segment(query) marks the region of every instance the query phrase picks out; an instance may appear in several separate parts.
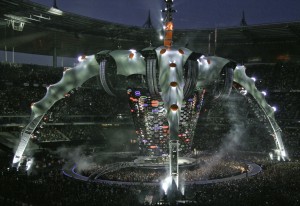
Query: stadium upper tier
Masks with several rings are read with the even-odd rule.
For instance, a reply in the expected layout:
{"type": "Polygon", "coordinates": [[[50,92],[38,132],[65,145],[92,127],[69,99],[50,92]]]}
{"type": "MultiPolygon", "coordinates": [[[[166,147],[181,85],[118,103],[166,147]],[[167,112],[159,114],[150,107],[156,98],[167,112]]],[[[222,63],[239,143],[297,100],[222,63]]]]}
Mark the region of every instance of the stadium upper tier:
{"type": "MultiPolygon", "coordinates": [[[[130,26],[94,19],[63,11],[61,15],[48,12],[50,8],[30,1],[20,0],[0,0],[0,47],[3,51],[5,47],[11,52],[14,47],[14,51],[35,54],[52,55],[55,48],[57,56],[75,57],[79,54],[93,54],[106,49],[114,50],[118,48],[127,49],[135,48],[140,49],[147,47],[151,42],[153,46],[158,46],[163,43],[159,38],[159,30],[147,29],[140,27],[130,26]]],[[[291,22],[286,23],[263,25],[259,25],[217,29],[217,35],[215,35],[215,28],[207,29],[174,30],[174,45],[184,46],[195,51],[200,51],[207,54],[209,53],[237,60],[241,62],[255,61],[269,61],[298,59],[300,51],[299,43],[300,33],[300,22],[291,22]],[[209,44],[209,36],[211,36],[210,47],[209,44]],[[215,36],[217,37],[215,45],[215,36]]]]}

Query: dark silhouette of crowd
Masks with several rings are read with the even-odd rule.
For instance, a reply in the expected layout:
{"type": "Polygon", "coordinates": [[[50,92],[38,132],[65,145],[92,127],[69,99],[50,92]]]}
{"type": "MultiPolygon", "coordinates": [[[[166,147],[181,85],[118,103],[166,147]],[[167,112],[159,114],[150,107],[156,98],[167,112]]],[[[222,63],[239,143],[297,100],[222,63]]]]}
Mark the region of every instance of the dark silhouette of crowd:
{"type": "MultiPolygon", "coordinates": [[[[31,104],[40,100],[45,96],[47,86],[57,83],[62,77],[64,68],[56,68],[34,65],[21,65],[17,64],[1,63],[0,66],[0,73],[2,77],[0,83],[1,88],[0,93],[0,99],[1,111],[0,115],[30,115],[30,109],[31,104]]],[[[112,114],[120,113],[124,106],[120,100],[107,94],[102,90],[97,77],[94,77],[89,80],[79,88],[75,88],[66,94],[65,93],[65,98],[57,102],[51,110],[53,113],[54,118],[65,120],[62,116],[91,115],[99,115],[108,116],[112,114]]]]}
{"type": "MultiPolygon", "coordinates": [[[[42,150],[35,155],[35,162],[33,171],[28,175],[10,170],[8,164],[9,158],[1,158],[0,185],[0,203],[3,205],[97,205],[151,205],[155,205],[163,196],[163,192],[160,185],[154,186],[145,186],[141,181],[140,185],[113,185],[104,183],[82,182],[63,175],[61,169],[67,160],[45,150],[42,150]],[[145,203],[150,196],[152,201],[145,203]]],[[[298,205],[300,198],[299,188],[300,174],[299,176],[300,164],[298,161],[286,162],[271,162],[258,155],[245,153],[243,154],[238,154],[238,158],[254,160],[263,167],[263,172],[255,176],[227,182],[204,185],[189,184],[185,186],[185,196],[180,196],[177,198],[184,198],[190,200],[190,205],[298,205]]]]}

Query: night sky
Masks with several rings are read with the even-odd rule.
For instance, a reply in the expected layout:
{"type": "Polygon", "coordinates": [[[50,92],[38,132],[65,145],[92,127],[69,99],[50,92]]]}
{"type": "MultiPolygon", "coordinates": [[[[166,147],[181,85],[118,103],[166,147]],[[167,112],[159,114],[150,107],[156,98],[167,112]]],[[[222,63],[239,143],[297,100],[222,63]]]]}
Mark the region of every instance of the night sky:
{"type": "MultiPolygon", "coordinates": [[[[226,27],[239,26],[242,15],[244,9],[248,25],[264,24],[296,21],[300,21],[300,0],[214,0],[174,0],[174,8],[179,11],[174,15],[175,28],[203,28],[226,27]]],[[[153,23],[158,27],[161,14],[160,10],[165,7],[162,0],[76,0],[57,0],[58,9],[98,19],[129,25],[142,26],[146,20],[149,10],[151,11],[153,23]]],[[[53,4],[53,0],[32,0],[35,2],[51,7],[53,4]]]]}
{"type": "MultiPolygon", "coordinates": [[[[250,25],[277,23],[300,21],[300,0],[205,0],[174,0],[174,7],[178,12],[174,14],[174,22],[175,28],[196,28],[201,29],[205,28],[226,27],[230,27],[239,26],[242,16],[243,9],[245,11],[246,21],[250,25]]],[[[136,26],[142,26],[145,22],[147,18],[149,9],[151,12],[152,19],[154,26],[158,29],[163,28],[160,21],[161,15],[160,10],[164,8],[165,3],[161,0],[57,0],[57,6],[61,10],[106,21],[136,26]]],[[[15,53],[15,61],[21,63],[31,63],[48,65],[52,65],[52,58],[48,56],[35,56],[35,58],[31,58],[26,54],[15,53]]],[[[53,5],[53,0],[30,0],[32,1],[50,7],[53,5]]],[[[63,65],[73,66],[75,60],[72,58],[64,58],[63,65]]],[[[0,61],[4,61],[4,52],[0,50],[0,61]]],[[[11,62],[12,56],[9,52],[8,59],[11,62]]],[[[61,58],[58,58],[58,65],[61,66],[61,58]]]]}

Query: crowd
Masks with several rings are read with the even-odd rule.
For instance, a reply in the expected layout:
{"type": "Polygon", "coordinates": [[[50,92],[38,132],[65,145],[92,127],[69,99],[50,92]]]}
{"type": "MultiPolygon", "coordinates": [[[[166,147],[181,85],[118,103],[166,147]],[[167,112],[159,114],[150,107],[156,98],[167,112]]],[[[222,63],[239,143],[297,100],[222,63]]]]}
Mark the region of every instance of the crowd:
{"type": "Polygon", "coordinates": [[[183,174],[182,174],[185,181],[193,181],[206,180],[219,179],[232,176],[238,175],[247,171],[247,165],[244,163],[234,161],[230,160],[225,160],[221,159],[216,161],[213,159],[207,162],[206,162],[198,168],[191,170],[185,169],[187,170],[183,170],[183,174]]]}
{"type": "MultiPolygon", "coordinates": [[[[1,105],[0,115],[19,115],[30,114],[31,110],[30,109],[31,104],[40,100],[46,95],[46,87],[57,82],[62,78],[63,68],[58,68],[54,69],[50,67],[34,65],[0,63],[0,71],[1,77],[6,77],[0,79],[0,84],[1,88],[0,93],[0,107],[1,105]]],[[[124,100],[123,102],[114,97],[110,96],[100,89],[99,81],[97,81],[97,77],[95,77],[89,80],[79,88],[75,88],[65,95],[65,98],[57,102],[52,109],[56,118],[61,119],[63,122],[65,116],[78,115],[108,115],[120,113],[120,111],[124,109],[124,100]]]]}
{"type": "Polygon", "coordinates": [[[93,142],[98,142],[99,144],[104,143],[105,136],[102,131],[102,128],[97,125],[78,125],[74,126],[64,126],[61,128],[63,133],[68,137],[71,139],[76,140],[83,140],[88,141],[93,140],[93,142]]]}
{"type": "Polygon", "coordinates": [[[217,101],[212,104],[208,115],[203,117],[200,115],[198,123],[195,132],[194,140],[193,141],[195,149],[200,150],[218,151],[220,148],[224,148],[237,150],[256,151],[263,151],[267,152],[271,147],[270,146],[274,144],[271,137],[271,129],[268,125],[267,119],[265,118],[263,113],[253,99],[238,94],[239,91],[233,90],[231,96],[227,99],[217,101]],[[260,142],[260,144],[256,143],[260,142]]]}
{"type": "MultiPolygon", "coordinates": [[[[194,181],[217,179],[227,177],[234,176],[243,173],[247,171],[247,165],[239,160],[233,160],[224,156],[220,156],[219,154],[210,155],[203,155],[196,157],[197,164],[189,167],[180,168],[181,173],[180,174],[181,178],[185,181],[193,182],[194,181]]],[[[142,168],[138,166],[130,164],[125,165],[123,168],[122,165],[114,164],[92,163],[84,170],[78,171],[83,175],[88,177],[93,174],[96,176],[97,174],[101,175],[97,178],[104,180],[108,180],[124,182],[160,182],[167,177],[168,171],[163,168],[156,168],[152,169],[146,168],[142,168]]]]}
{"type": "Polygon", "coordinates": [[[265,165],[262,173],[254,177],[228,182],[209,185],[194,185],[187,189],[186,193],[188,194],[192,193],[195,201],[200,205],[299,205],[300,197],[299,193],[300,189],[299,185],[300,177],[298,174],[300,170],[299,162],[290,162],[288,163],[281,163],[265,165]]]}
{"type": "MultiPolygon", "coordinates": [[[[233,98],[226,104],[221,101],[215,104],[209,112],[209,118],[200,116],[193,141],[195,150],[208,150],[216,152],[227,152],[227,149],[254,151],[261,151],[264,158],[254,157],[250,155],[238,155],[242,159],[248,159],[262,165],[264,171],[257,176],[234,181],[209,185],[191,185],[186,187],[185,196],[189,199],[195,201],[195,205],[299,205],[300,164],[297,160],[300,154],[299,149],[300,144],[299,137],[300,130],[299,123],[299,66],[291,64],[279,64],[270,66],[249,67],[246,74],[257,77],[256,86],[260,91],[267,90],[266,100],[272,105],[276,105],[278,109],[275,115],[283,132],[283,140],[293,162],[284,162],[274,163],[266,160],[267,154],[274,147],[274,143],[265,119],[259,111],[258,106],[250,99],[239,97],[233,92],[233,98]]],[[[161,188],[142,186],[116,186],[75,181],[63,175],[60,168],[65,164],[65,160],[54,155],[43,152],[35,158],[35,171],[28,176],[8,170],[11,157],[6,159],[1,152],[0,195],[0,205],[100,205],[143,205],[146,196],[153,196],[153,204],[161,198],[162,193],[161,188]]],[[[39,100],[46,94],[45,86],[58,82],[62,76],[63,68],[54,69],[35,65],[28,65],[6,64],[0,63],[0,116],[7,116],[30,115],[30,104],[39,100]]],[[[108,95],[104,91],[99,89],[98,80],[95,78],[80,88],[76,88],[68,93],[65,98],[55,104],[45,116],[44,123],[69,123],[79,116],[84,122],[84,116],[100,116],[99,120],[107,121],[128,109],[126,103],[108,95]]],[[[38,129],[34,135],[42,142],[75,139],[83,140],[96,139],[105,140],[105,136],[94,126],[47,125],[38,129]]],[[[247,168],[233,162],[224,160],[214,164],[214,168],[210,170],[204,170],[200,167],[192,170],[184,170],[185,178],[188,182],[202,177],[210,179],[224,177],[242,172],[247,168]]],[[[159,182],[165,171],[127,168],[103,175],[102,178],[115,180],[145,182],[159,182]]],[[[93,165],[92,171],[103,169],[99,165],[93,165]]],[[[82,174],[90,174],[87,170],[82,174]]]]}
{"type": "Polygon", "coordinates": [[[87,125],[58,125],[43,123],[42,122],[34,132],[32,136],[32,140],[39,143],[69,141],[77,142],[83,143],[81,142],[87,143],[91,142],[96,143],[100,145],[105,143],[105,134],[103,134],[102,128],[98,125],[93,124],[87,125]]]}
{"type": "Polygon", "coordinates": [[[21,175],[20,172],[8,171],[6,165],[1,165],[0,182],[0,201],[1,205],[82,205],[141,205],[136,195],[140,191],[137,191],[133,188],[114,187],[110,185],[101,184],[92,184],[84,182],[79,182],[64,176],[61,171],[61,167],[64,162],[63,160],[52,155],[48,155],[44,153],[40,158],[36,157],[37,164],[35,169],[36,173],[31,173],[31,175],[21,175]]]}
{"type": "Polygon", "coordinates": [[[35,133],[33,136],[33,138],[37,140],[39,142],[47,142],[64,141],[70,141],[70,138],[69,138],[60,131],[59,130],[56,126],[51,126],[51,125],[49,126],[44,126],[35,131],[35,133]]]}
{"type": "Polygon", "coordinates": [[[30,115],[31,111],[31,104],[40,100],[45,95],[46,91],[46,89],[42,87],[41,88],[29,87],[14,87],[5,85],[1,85],[0,96],[0,103],[1,107],[0,114],[2,116],[11,116],[30,115]]]}
{"type": "MultiPolygon", "coordinates": [[[[235,162],[225,162],[221,160],[220,161],[211,165],[208,163],[201,165],[196,168],[186,169],[181,169],[181,178],[184,178],[184,181],[188,181],[191,182],[195,181],[217,179],[237,175],[245,172],[247,167],[243,164],[235,162]]],[[[123,169],[113,172],[105,174],[99,178],[101,179],[125,182],[160,182],[168,176],[167,171],[158,169],[154,170],[149,169],[145,169],[130,167],[132,168],[127,168],[123,169]]]]}
{"type": "Polygon", "coordinates": [[[63,72],[63,68],[59,67],[54,69],[53,67],[37,65],[22,64],[4,63],[0,63],[0,70],[1,76],[6,78],[1,79],[1,83],[5,83],[10,85],[19,86],[30,86],[39,87],[45,85],[49,85],[57,82],[61,79],[63,72]]]}
{"type": "Polygon", "coordinates": [[[63,121],[67,120],[68,116],[72,116],[81,115],[83,116],[94,115],[94,116],[101,115],[104,117],[104,121],[106,116],[106,118],[121,112],[120,111],[124,106],[121,101],[120,101],[115,97],[108,95],[105,91],[101,90],[97,90],[88,88],[78,88],[80,89],[75,89],[68,93],[63,100],[58,102],[53,106],[49,112],[53,112],[53,118],[59,121],[63,121]]]}
{"type": "Polygon", "coordinates": [[[298,83],[300,74],[299,65],[295,63],[278,63],[274,65],[259,65],[259,64],[252,66],[246,66],[246,73],[249,77],[253,77],[257,78],[255,83],[257,87],[259,90],[263,90],[267,89],[271,91],[274,90],[285,92],[287,92],[295,90],[299,90],[300,88],[298,83]]]}
{"type": "MultiPolygon", "coordinates": [[[[140,185],[112,185],[101,183],[83,182],[74,180],[62,174],[61,169],[67,160],[58,157],[45,150],[41,150],[35,157],[35,172],[28,175],[23,175],[7,169],[9,158],[1,158],[0,177],[0,203],[3,205],[97,205],[133,205],[158,205],[158,201],[163,198],[163,192],[161,186],[146,186],[141,183],[140,185]],[[150,198],[150,202],[146,203],[150,198]]],[[[263,158],[246,153],[237,155],[237,158],[249,158],[255,161],[263,167],[263,172],[255,176],[227,182],[204,185],[189,184],[185,186],[185,192],[184,197],[180,195],[176,198],[183,199],[187,199],[191,201],[190,205],[294,205],[298,205],[300,200],[300,188],[299,184],[300,178],[300,164],[298,161],[273,163],[263,158]]],[[[207,161],[211,158],[202,157],[203,161],[207,161]]],[[[229,166],[236,166],[235,163],[229,163],[229,166]]],[[[171,196],[170,192],[167,197],[171,196]]],[[[149,175],[152,175],[150,171],[149,175]]]]}

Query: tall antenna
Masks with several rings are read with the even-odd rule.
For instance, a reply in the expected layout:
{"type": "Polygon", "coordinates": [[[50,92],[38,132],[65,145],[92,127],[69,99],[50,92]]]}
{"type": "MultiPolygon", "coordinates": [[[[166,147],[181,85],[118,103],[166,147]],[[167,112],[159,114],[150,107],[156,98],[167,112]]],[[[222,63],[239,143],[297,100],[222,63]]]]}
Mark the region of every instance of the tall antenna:
{"type": "Polygon", "coordinates": [[[53,0],[53,8],[58,9],[56,0],[53,0]]]}
{"type": "Polygon", "coordinates": [[[173,29],[173,13],[177,11],[173,9],[173,1],[175,0],[164,0],[166,4],[166,6],[164,10],[161,11],[165,13],[164,26],[165,33],[164,40],[164,46],[169,47],[173,46],[172,45],[173,29]]]}
{"type": "Polygon", "coordinates": [[[143,28],[148,28],[146,29],[154,28],[152,24],[151,18],[151,14],[149,9],[148,17],[146,21],[143,26],[143,28]]]}
{"type": "Polygon", "coordinates": [[[246,21],[244,10],[243,9],[242,15],[242,19],[240,23],[240,26],[247,26],[248,25],[246,21]]]}

